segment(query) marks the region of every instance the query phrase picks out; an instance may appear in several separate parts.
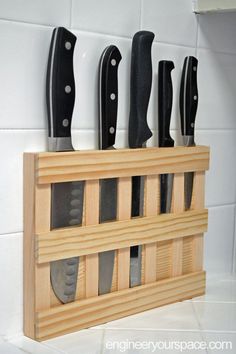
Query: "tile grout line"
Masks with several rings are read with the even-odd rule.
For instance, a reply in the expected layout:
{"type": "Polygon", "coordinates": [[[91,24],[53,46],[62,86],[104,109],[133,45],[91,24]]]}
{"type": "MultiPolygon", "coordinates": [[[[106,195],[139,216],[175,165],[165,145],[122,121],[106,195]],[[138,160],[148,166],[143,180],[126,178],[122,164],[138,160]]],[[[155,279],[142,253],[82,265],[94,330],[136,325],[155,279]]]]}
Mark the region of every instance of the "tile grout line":
{"type": "Polygon", "coordinates": [[[70,30],[72,26],[72,14],[73,4],[73,0],[70,0],[70,11],[69,26],[70,30]]]}
{"type": "Polygon", "coordinates": [[[199,29],[199,19],[198,15],[196,15],[197,27],[196,37],[195,50],[195,55],[197,58],[198,54],[198,43],[199,29]]]}
{"type": "Polygon", "coordinates": [[[140,31],[141,30],[143,25],[143,4],[144,6],[143,1],[145,0],[140,0],[140,11],[139,26],[140,31]]]}
{"type": "Polygon", "coordinates": [[[232,269],[231,269],[233,274],[235,274],[236,272],[236,207],[235,205],[234,212],[234,229],[233,246],[233,250],[232,265],[232,269]]]}
{"type": "Polygon", "coordinates": [[[101,348],[100,353],[100,354],[104,354],[105,347],[104,343],[105,345],[104,341],[105,335],[105,329],[106,328],[102,329],[102,334],[101,345],[100,350],[101,348]]]}

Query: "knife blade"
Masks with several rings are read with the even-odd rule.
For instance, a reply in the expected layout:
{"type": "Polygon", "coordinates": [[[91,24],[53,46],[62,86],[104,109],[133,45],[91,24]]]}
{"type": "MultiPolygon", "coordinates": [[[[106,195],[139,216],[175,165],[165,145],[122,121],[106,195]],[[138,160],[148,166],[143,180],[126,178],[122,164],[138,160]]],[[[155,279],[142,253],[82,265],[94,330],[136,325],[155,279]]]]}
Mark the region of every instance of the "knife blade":
{"type": "MultiPolygon", "coordinates": [[[[195,146],[194,136],[195,122],[198,103],[197,71],[198,64],[198,60],[193,56],[189,56],[185,58],[183,68],[181,80],[180,95],[180,108],[181,126],[181,130],[183,138],[183,142],[185,146],[195,146]]],[[[194,174],[195,173],[189,172],[184,174],[185,205],[185,210],[189,209],[191,205],[194,174]]]]}
{"type": "MultiPolygon", "coordinates": [[[[172,83],[171,72],[174,68],[174,62],[164,60],[159,62],[158,73],[158,109],[159,143],[159,147],[174,147],[174,141],[170,135],[170,124],[172,107],[173,93],[173,88],[172,83]]],[[[160,190],[161,202],[161,213],[170,213],[171,207],[172,196],[173,180],[173,174],[161,174],[160,177],[160,182],[161,186],[160,190]]]]}
{"type": "MultiPolygon", "coordinates": [[[[75,98],[75,86],[73,68],[73,56],[76,38],[73,34],[63,27],[58,27],[53,30],[49,54],[47,72],[46,91],[46,95],[48,122],[48,139],[50,151],[69,151],[73,150],[71,138],[71,126],[72,116],[75,98]]],[[[51,195],[51,229],[82,224],[82,219],[83,201],[84,181],[81,182],[61,183],[52,184],[51,195]]],[[[75,299],[79,261],[79,257],[72,258],[56,261],[50,263],[50,272],[51,284],[54,292],[58,299],[63,303],[71,302],[75,299]]]]}
{"type": "MultiPolygon", "coordinates": [[[[132,43],[131,60],[130,96],[130,105],[129,128],[128,136],[130,148],[141,148],[146,146],[146,141],[153,135],[147,124],[147,114],[152,82],[152,69],[151,50],[154,34],[148,31],[139,31],[134,35],[132,43]]],[[[139,176],[132,176],[132,198],[131,215],[132,217],[143,216],[144,192],[144,178],[139,176]]],[[[130,250],[130,288],[141,284],[141,260],[142,246],[133,246],[130,250]]]]}
{"type": "MultiPolygon", "coordinates": [[[[101,57],[99,75],[99,149],[114,149],[113,145],[115,144],[117,119],[118,97],[118,67],[122,58],[119,49],[113,45],[109,45],[104,51],[101,57]]],[[[117,178],[111,178],[100,180],[100,208],[99,219],[100,223],[108,221],[115,220],[117,216],[117,178]]],[[[114,250],[99,253],[99,295],[109,293],[111,289],[114,265],[115,252],[114,250]]]]}

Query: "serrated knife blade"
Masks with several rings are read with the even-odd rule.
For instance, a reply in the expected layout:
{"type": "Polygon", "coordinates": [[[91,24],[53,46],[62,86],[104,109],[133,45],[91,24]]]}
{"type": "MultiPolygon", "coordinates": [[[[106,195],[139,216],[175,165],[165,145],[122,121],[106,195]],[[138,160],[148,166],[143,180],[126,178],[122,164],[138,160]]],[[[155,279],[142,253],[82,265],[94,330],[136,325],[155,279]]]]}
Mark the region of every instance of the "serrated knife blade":
{"type": "MultiPolygon", "coordinates": [[[[49,54],[47,73],[46,92],[47,110],[48,114],[49,148],[50,151],[69,151],[73,150],[71,138],[71,126],[72,116],[75,98],[75,86],[73,68],[73,56],[76,38],[73,34],[63,27],[58,27],[53,30],[49,54]]],[[[51,229],[76,225],[80,225],[82,221],[83,204],[84,182],[58,183],[52,185],[51,210],[51,229]]],[[[58,299],[63,303],[67,303],[75,300],[79,261],[79,257],[72,258],[56,261],[50,263],[50,270],[51,284],[54,292],[58,299]]]]}

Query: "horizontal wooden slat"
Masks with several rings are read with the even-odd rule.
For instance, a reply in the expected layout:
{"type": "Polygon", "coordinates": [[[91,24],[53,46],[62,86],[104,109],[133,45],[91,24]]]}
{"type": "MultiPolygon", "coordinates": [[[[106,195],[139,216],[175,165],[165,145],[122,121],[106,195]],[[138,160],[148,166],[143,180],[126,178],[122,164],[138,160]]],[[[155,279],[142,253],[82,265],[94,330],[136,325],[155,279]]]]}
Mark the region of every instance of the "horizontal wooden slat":
{"type": "Polygon", "coordinates": [[[44,340],[59,335],[72,332],[80,329],[85,328],[123,317],[156,307],[182,300],[187,299],[204,294],[205,290],[205,272],[197,272],[191,274],[163,280],[133,288],[127,289],[97,297],[74,302],[62,306],[58,306],[48,310],[38,312],[36,318],[36,335],[38,340],[44,340]]]}
{"type": "Polygon", "coordinates": [[[173,239],[207,231],[208,210],[193,210],[177,214],[165,214],[149,217],[136,218],[131,220],[112,222],[96,225],[78,227],[74,227],[54,230],[50,232],[38,234],[36,238],[36,258],[38,263],[42,263],[67,258],[86,255],[114,249],[119,249],[140,244],[145,244],[173,239]]]}
{"type": "Polygon", "coordinates": [[[99,151],[85,151],[52,153],[40,153],[36,154],[37,166],[37,183],[52,183],[96,179],[104,178],[121,177],[148,175],[168,173],[175,173],[193,171],[206,171],[209,167],[209,148],[204,146],[197,146],[193,147],[156,148],[136,149],[126,149],[99,151]]]}

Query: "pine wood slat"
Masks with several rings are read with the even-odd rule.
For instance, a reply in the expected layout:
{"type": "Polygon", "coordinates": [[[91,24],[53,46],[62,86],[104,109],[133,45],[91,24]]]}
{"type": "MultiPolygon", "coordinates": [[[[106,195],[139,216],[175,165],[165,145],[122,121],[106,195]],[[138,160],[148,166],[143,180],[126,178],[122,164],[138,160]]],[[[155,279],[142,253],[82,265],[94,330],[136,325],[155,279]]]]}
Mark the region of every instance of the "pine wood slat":
{"type": "Polygon", "coordinates": [[[34,325],[35,321],[35,295],[36,291],[35,286],[35,264],[34,249],[35,247],[34,240],[32,237],[35,231],[34,226],[34,216],[35,194],[35,154],[28,154],[24,156],[24,242],[23,265],[24,269],[23,280],[24,304],[23,312],[24,314],[24,334],[31,338],[35,338],[35,329],[34,325]]]}
{"type": "Polygon", "coordinates": [[[71,181],[96,179],[118,177],[125,177],[169,173],[176,173],[192,171],[201,171],[209,169],[209,148],[204,146],[196,146],[194,147],[187,147],[161,148],[131,149],[127,149],[92,151],[86,151],[53,153],[42,153],[36,154],[37,164],[37,183],[51,183],[71,181]]]}
{"type": "MultiPolygon", "coordinates": [[[[193,190],[193,194],[191,206],[191,209],[196,210],[200,210],[204,208],[205,200],[205,173],[204,171],[200,171],[195,173],[194,179],[193,190]]],[[[204,254],[203,245],[204,247],[203,235],[202,233],[198,233],[193,237],[192,256],[193,257],[192,264],[192,271],[199,271],[203,269],[203,252],[204,254]]]]}
{"type": "Polygon", "coordinates": [[[50,227],[51,189],[50,185],[35,185],[35,154],[24,154],[24,333],[29,337],[34,338],[34,317],[35,311],[46,309],[50,307],[50,294],[51,290],[50,279],[50,264],[47,262],[43,264],[35,264],[34,249],[35,233],[46,232],[50,232],[50,227]]]}
{"type": "Polygon", "coordinates": [[[49,232],[38,234],[36,238],[36,258],[38,263],[40,263],[72,257],[93,254],[98,252],[124,248],[140,244],[144,244],[182,237],[204,232],[207,230],[208,211],[204,209],[199,211],[195,210],[177,214],[164,214],[152,217],[145,217],[124,221],[111,222],[93,226],[75,227],[53,230],[49,232]]]}
{"type": "Polygon", "coordinates": [[[59,335],[71,332],[123,317],[156,307],[182,300],[191,298],[194,296],[198,296],[204,293],[205,285],[205,272],[198,272],[190,274],[160,281],[108,294],[101,296],[83,300],[60,306],[44,311],[38,312],[36,322],[36,335],[38,340],[44,340],[59,335]]]}
{"type": "MultiPolygon", "coordinates": [[[[99,180],[92,180],[90,181],[86,181],[85,188],[85,225],[95,225],[95,228],[99,222],[99,180]]],[[[98,273],[98,253],[89,254],[87,252],[83,255],[86,255],[85,262],[85,274],[86,292],[85,290],[86,297],[98,296],[98,282],[99,278],[98,273]]]]}
{"type": "MultiPolygon", "coordinates": [[[[118,186],[118,213],[117,218],[119,221],[128,220],[131,218],[131,198],[132,190],[131,177],[125,177],[119,179],[118,186]]],[[[120,290],[125,289],[129,287],[129,281],[130,259],[130,248],[128,247],[126,248],[118,249],[117,253],[118,271],[117,287],[119,291],[120,290]]]]}
{"type": "MultiPolygon", "coordinates": [[[[173,192],[173,202],[172,204],[173,212],[177,214],[183,212],[184,210],[184,173],[178,173],[174,175],[173,192]]],[[[183,251],[183,238],[181,237],[177,239],[173,239],[172,244],[172,276],[178,276],[182,274],[183,251]]]]}
{"type": "MultiPolygon", "coordinates": [[[[160,185],[159,176],[153,175],[151,176],[147,176],[146,181],[146,191],[145,216],[155,216],[159,213],[160,199],[160,185]]],[[[157,243],[155,242],[144,245],[144,282],[145,284],[153,282],[156,280],[156,251],[157,243]]]]}

